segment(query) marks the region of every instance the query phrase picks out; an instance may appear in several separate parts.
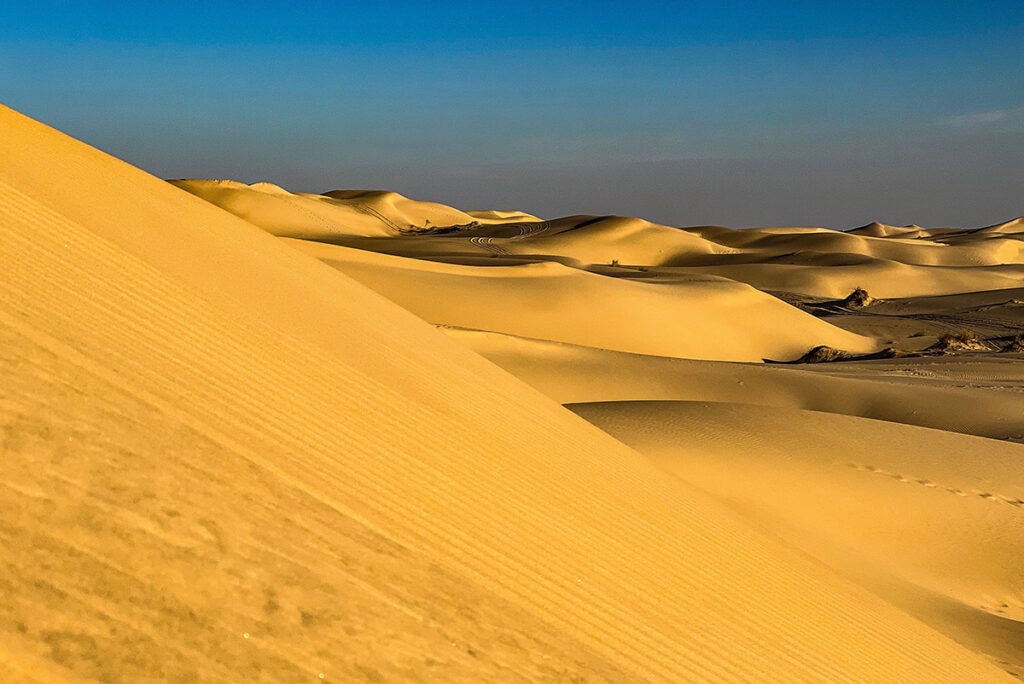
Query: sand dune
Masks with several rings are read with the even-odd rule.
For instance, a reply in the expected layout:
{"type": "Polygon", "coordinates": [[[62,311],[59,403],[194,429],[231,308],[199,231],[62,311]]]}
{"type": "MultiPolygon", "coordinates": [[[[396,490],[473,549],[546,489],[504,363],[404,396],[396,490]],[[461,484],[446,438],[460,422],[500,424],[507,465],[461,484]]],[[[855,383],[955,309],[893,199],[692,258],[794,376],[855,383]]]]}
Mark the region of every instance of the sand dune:
{"type": "Polygon", "coordinates": [[[291,241],[291,246],[332,266],[430,322],[582,344],[595,347],[656,355],[760,362],[764,358],[794,358],[818,343],[866,353],[877,346],[872,340],[845,332],[751,287],[720,279],[682,277],[672,282],[653,283],[604,276],[550,262],[484,268],[408,259],[308,241],[291,241]],[[600,301],[599,316],[589,305],[600,301]]]}
{"type": "MultiPolygon", "coordinates": [[[[660,265],[678,256],[703,255],[729,251],[723,247],[692,233],[635,218],[612,216],[571,216],[545,222],[541,230],[536,230],[520,239],[518,235],[501,245],[511,254],[528,256],[539,255],[568,259],[585,264],[660,265]]],[[[501,237],[498,229],[488,229],[489,234],[501,237]]]]}
{"type": "Polygon", "coordinates": [[[718,227],[673,228],[634,218],[580,215],[544,221],[512,212],[470,214],[432,203],[414,201],[392,193],[337,192],[320,195],[268,193],[239,183],[188,181],[178,185],[278,235],[348,246],[368,251],[479,266],[512,263],[554,262],[584,270],[616,269],[616,276],[652,282],[671,281],[690,276],[717,276],[752,285],[760,290],[789,292],[818,297],[841,298],[857,287],[866,287],[875,297],[894,298],[941,295],[1019,287],[1024,283],[1024,242],[1020,239],[1022,219],[979,229],[922,229],[916,226],[898,227],[874,223],[846,232],[817,228],[767,228],[740,230],[718,227]]]}
{"type": "Polygon", "coordinates": [[[893,226],[881,223],[876,221],[857,228],[846,231],[851,234],[885,238],[896,237],[907,239],[908,238],[925,238],[932,237],[932,233],[916,225],[900,226],[893,226]]]}
{"type": "Polygon", "coordinates": [[[964,232],[958,237],[938,231],[923,231],[915,227],[897,228],[880,224],[870,224],[846,233],[817,230],[783,229],[736,231],[725,229],[697,229],[702,236],[740,251],[731,255],[677,260],[671,264],[700,273],[711,273],[750,283],[760,289],[781,290],[815,296],[839,298],[859,285],[884,298],[938,295],[1017,287],[1024,281],[1024,243],[1013,235],[1011,229],[986,234],[986,229],[964,232]]]}
{"type": "Polygon", "coordinates": [[[766,535],[698,489],[672,476],[386,300],[265,232],[160,181],[8,110],[0,108],[0,304],[3,357],[2,579],[8,600],[0,606],[0,668],[8,680],[181,681],[557,680],[581,677],[609,680],[998,681],[1001,669],[840,575],[766,535]]]}
{"type": "Polygon", "coordinates": [[[864,287],[877,296],[884,298],[899,298],[960,293],[1019,287],[1024,280],[1024,266],[1017,264],[968,268],[962,267],[914,266],[891,262],[866,259],[817,265],[785,264],[747,264],[740,266],[717,266],[687,267],[686,271],[700,275],[716,275],[747,283],[764,290],[785,291],[827,298],[841,298],[857,287],[864,287]]]}
{"type": "Polygon", "coordinates": [[[1024,233],[1024,216],[982,228],[979,232],[991,232],[1017,234],[1024,233]]]}
{"type": "Polygon", "coordinates": [[[182,179],[170,181],[174,185],[221,207],[278,236],[325,241],[344,236],[356,237],[389,236],[421,232],[431,232],[440,229],[539,220],[520,212],[476,212],[471,214],[437,203],[411,200],[397,193],[388,191],[334,191],[320,195],[308,193],[291,193],[273,184],[264,182],[249,185],[229,180],[182,179]]]}
{"type": "Polygon", "coordinates": [[[562,404],[637,401],[663,401],[728,402],[817,411],[889,421],[1011,441],[1024,441],[1024,366],[1015,359],[973,360],[968,367],[962,359],[945,357],[807,366],[772,366],[647,356],[465,329],[445,329],[446,333],[562,404]],[[965,368],[969,369],[974,381],[965,383],[965,368]]]}
{"type": "Polygon", "coordinates": [[[910,238],[891,227],[879,227],[874,235],[859,232],[817,231],[811,232],[801,231],[787,232],[760,230],[718,232],[714,234],[717,242],[741,249],[748,255],[756,255],[763,260],[791,257],[801,257],[807,260],[828,255],[856,255],[908,265],[931,266],[975,266],[1017,264],[1024,262],[1024,242],[1005,236],[986,237],[954,244],[921,238],[910,238]]]}
{"type": "MultiPolygon", "coordinates": [[[[1017,676],[1024,670],[1021,575],[1018,569],[1024,461],[1024,373],[1019,357],[1024,331],[1024,250],[1022,218],[978,229],[899,227],[876,222],[844,232],[813,227],[737,230],[712,226],[680,229],[622,216],[573,216],[547,220],[500,213],[478,213],[494,224],[452,218],[444,227],[384,234],[340,232],[329,239],[287,240],[289,245],[345,273],[445,331],[453,338],[642,452],[668,472],[721,500],[753,526],[792,545],[1017,676]],[[794,360],[824,344],[822,359],[889,348],[889,359],[816,365],[768,366],[761,359],[794,360]],[[846,298],[857,288],[868,289],[863,301],[846,298]]],[[[401,220],[413,225],[430,210],[408,203],[401,220]]],[[[276,235],[272,220],[260,219],[276,235]]]]}
{"type": "Polygon", "coordinates": [[[1024,549],[1024,474],[1021,467],[1024,447],[951,433],[835,415],[745,405],[680,402],[633,402],[574,405],[574,410],[649,456],[666,470],[722,499],[764,527],[970,646],[988,651],[995,661],[1017,674],[1024,670],[1024,570],[1018,560],[1024,549]]]}

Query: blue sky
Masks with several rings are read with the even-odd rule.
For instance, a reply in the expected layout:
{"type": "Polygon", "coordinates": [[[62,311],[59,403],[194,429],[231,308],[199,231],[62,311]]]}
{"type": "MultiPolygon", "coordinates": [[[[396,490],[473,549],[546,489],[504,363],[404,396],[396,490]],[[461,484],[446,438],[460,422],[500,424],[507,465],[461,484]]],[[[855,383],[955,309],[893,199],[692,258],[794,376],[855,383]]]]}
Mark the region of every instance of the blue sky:
{"type": "Polygon", "coordinates": [[[336,3],[50,2],[0,2],[0,92],[5,103],[163,177],[228,177],[246,181],[271,180],[296,191],[382,187],[467,208],[520,208],[547,216],[577,213],[631,214],[675,224],[852,226],[872,220],[929,225],[983,225],[1024,213],[1024,2],[702,2],[336,3]]]}

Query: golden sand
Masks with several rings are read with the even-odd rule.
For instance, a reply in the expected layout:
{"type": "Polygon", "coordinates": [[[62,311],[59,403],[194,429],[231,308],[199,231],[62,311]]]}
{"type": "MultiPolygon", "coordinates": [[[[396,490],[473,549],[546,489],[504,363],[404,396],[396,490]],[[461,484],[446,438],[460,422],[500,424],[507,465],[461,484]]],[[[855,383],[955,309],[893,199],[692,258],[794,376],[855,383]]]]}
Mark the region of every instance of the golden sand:
{"type": "Polygon", "coordinates": [[[272,185],[193,180],[173,186],[8,109],[0,109],[0,421],[4,441],[0,488],[0,680],[7,681],[902,681],[1010,681],[1020,671],[1022,603],[1022,374],[1019,356],[983,352],[807,366],[765,365],[761,359],[791,360],[819,344],[862,355],[893,345],[918,353],[954,320],[970,322],[993,341],[1020,322],[1012,291],[996,298],[988,291],[1021,285],[1020,222],[976,233],[906,237],[898,231],[672,229],[633,219],[572,217],[549,223],[519,212],[465,212],[388,193],[293,194],[272,185]],[[832,309],[817,298],[844,295],[857,284],[890,301],[888,314],[832,309]]]}

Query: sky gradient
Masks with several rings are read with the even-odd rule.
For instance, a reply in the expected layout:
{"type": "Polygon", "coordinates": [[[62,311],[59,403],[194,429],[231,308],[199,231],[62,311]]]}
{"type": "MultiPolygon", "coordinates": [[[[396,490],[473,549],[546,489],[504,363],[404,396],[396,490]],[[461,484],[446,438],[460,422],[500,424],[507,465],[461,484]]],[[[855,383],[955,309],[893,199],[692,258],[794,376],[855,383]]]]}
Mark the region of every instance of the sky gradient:
{"type": "Polygon", "coordinates": [[[820,225],[845,228],[876,220],[897,224],[978,226],[1024,215],[1024,2],[751,2],[627,3],[587,2],[307,3],[57,2],[0,2],[0,92],[3,102],[162,177],[207,177],[273,181],[292,190],[319,192],[339,188],[385,188],[466,208],[521,209],[547,217],[580,213],[636,215],[676,225],[820,225]]]}

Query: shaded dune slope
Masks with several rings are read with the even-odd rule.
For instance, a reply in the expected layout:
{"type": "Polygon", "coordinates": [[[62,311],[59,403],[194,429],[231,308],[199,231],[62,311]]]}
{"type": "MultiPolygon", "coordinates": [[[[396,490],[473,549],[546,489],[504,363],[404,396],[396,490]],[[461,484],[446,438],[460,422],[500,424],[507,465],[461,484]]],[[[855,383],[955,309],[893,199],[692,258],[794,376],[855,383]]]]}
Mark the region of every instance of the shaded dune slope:
{"type": "Polygon", "coordinates": [[[0,667],[10,679],[136,681],[141,678],[271,681],[402,679],[482,681],[506,677],[561,680],[581,673],[604,679],[950,680],[1000,677],[977,656],[817,564],[752,530],[704,494],[648,465],[639,456],[381,298],[250,225],[5,108],[0,110],[0,316],[5,349],[2,418],[6,465],[0,477],[5,601],[0,610],[0,667]]]}

